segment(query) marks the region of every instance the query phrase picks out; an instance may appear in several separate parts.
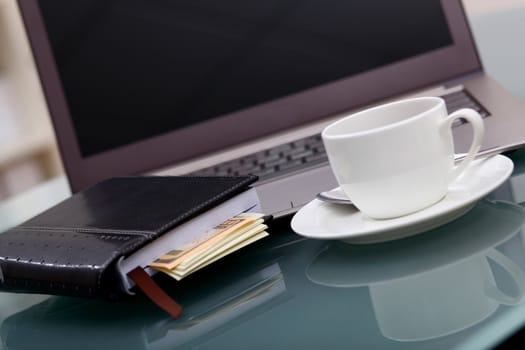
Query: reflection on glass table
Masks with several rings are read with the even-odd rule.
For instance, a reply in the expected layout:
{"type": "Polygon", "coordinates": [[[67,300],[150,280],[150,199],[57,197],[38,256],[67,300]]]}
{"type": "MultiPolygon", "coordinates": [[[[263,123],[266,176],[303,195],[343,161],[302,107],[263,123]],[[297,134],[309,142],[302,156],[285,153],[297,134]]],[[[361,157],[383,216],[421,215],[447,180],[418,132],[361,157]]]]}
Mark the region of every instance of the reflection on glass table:
{"type": "Polygon", "coordinates": [[[346,349],[490,349],[525,324],[525,304],[522,300],[525,265],[524,209],[525,195],[525,149],[510,155],[516,166],[511,178],[459,218],[432,230],[407,238],[375,244],[350,244],[339,241],[315,240],[298,236],[290,230],[290,217],[274,221],[270,227],[271,236],[210,266],[180,282],[158,275],[158,281],[167,292],[186,307],[181,319],[173,320],[141,295],[116,303],[93,300],[35,295],[0,293],[1,342],[4,349],[159,349],[309,349],[313,348],[346,349]]]}
{"type": "MultiPolygon", "coordinates": [[[[118,303],[60,297],[52,297],[6,319],[0,329],[4,346],[8,349],[29,349],[38,344],[44,348],[65,349],[84,349],[117,347],[124,349],[169,349],[177,347],[192,347],[203,339],[207,339],[272,308],[289,299],[284,278],[278,262],[256,264],[237,275],[224,278],[222,287],[217,284],[217,278],[211,277],[209,281],[201,285],[201,289],[179,297],[183,300],[186,308],[181,318],[175,320],[153,306],[144,298],[133,299],[118,303]],[[206,288],[206,284],[211,285],[217,288],[206,288]]],[[[167,284],[172,282],[166,279],[167,284]]]]}
{"type": "Polygon", "coordinates": [[[316,257],[306,271],[308,278],[315,283],[338,288],[349,288],[368,285],[375,316],[382,334],[388,338],[401,341],[419,341],[439,337],[458,332],[479,322],[493,314],[500,304],[513,305],[521,303],[525,294],[525,273],[513,261],[493,247],[516,235],[525,222],[524,209],[514,203],[482,201],[467,214],[454,222],[407,242],[399,241],[386,246],[355,247],[341,243],[331,243],[316,257]],[[497,264],[509,275],[513,285],[517,290],[511,293],[507,292],[496,283],[488,259],[497,264]]]}

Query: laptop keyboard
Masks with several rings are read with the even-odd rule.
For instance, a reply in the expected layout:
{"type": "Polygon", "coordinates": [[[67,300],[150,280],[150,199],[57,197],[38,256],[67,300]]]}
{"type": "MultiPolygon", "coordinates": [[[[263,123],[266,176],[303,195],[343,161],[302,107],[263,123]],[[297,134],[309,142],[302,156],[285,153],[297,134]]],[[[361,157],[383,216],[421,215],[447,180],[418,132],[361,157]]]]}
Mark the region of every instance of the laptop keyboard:
{"type": "MultiPolygon", "coordinates": [[[[447,106],[448,113],[452,113],[462,108],[470,108],[475,110],[484,118],[488,117],[490,114],[484,107],[467,92],[463,90],[456,92],[442,96],[447,106]]],[[[464,119],[460,118],[461,119],[456,120],[454,125],[458,125],[462,124],[466,122],[464,119]]]]}
{"type": "MultiPolygon", "coordinates": [[[[318,166],[326,164],[328,160],[320,134],[316,134],[305,138],[264,150],[210,167],[193,172],[192,175],[199,176],[232,176],[252,174],[258,175],[261,180],[266,180],[273,177],[304,170],[305,168],[318,166]]],[[[466,91],[462,90],[447,95],[441,96],[445,101],[449,114],[461,108],[471,108],[477,111],[484,118],[491,114],[469,94],[466,91]]],[[[455,121],[454,125],[459,125],[467,122],[461,118],[455,121]]]]}

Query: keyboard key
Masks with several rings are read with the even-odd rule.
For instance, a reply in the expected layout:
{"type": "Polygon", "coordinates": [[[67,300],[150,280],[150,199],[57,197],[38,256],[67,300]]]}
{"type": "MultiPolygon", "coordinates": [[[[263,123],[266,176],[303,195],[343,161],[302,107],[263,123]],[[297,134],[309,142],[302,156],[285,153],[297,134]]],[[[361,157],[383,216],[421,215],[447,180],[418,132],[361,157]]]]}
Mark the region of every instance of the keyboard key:
{"type": "Polygon", "coordinates": [[[242,175],[253,174],[261,170],[260,166],[248,165],[247,166],[243,166],[236,168],[234,168],[232,169],[234,174],[238,175],[242,175]]]}
{"type": "Polygon", "coordinates": [[[303,161],[299,159],[296,160],[288,161],[285,163],[281,164],[278,166],[279,170],[283,170],[301,166],[302,164],[303,166],[303,161]]]}
{"type": "Polygon", "coordinates": [[[274,161],[264,163],[264,166],[267,167],[275,167],[275,166],[283,164],[287,162],[287,159],[285,158],[278,158],[280,159],[272,160],[274,161]]]}
{"type": "Polygon", "coordinates": [[[268,150],[267,151],[269,155],[273,155],[285,153],[292,149],[292,145],[290,144],[282,144],[284,145],[280,145],[268,150]]]}
{"type": "Polygon", "coordinates": [[[324,160],[328,161],[328,155],[327,157],[326,153],[315,153],[311,155],[306,157],[305,156],[306,163],[316,162],[320,160],[324,160]]]}
{"type": "MultiPolygon", "coordinates": [[[[456,111],[462,108],[471,108],[477,111],[482,117],[486,117],[491,114],[477,101],[469,94],[466,91],[462,90],[457,92],[450,94],[442,96],[447,106],[447,110],[451,113],[456,111]]],[[[455,122],[456,125],[458,122],[455,122]]]]}
{"type": "Polygon", "coordinates": [[[261,169],[261,170],[255,173],[255,175],[259,176],[262,180],[263,179],[267,178],[277,173],[277,169],[275,168],[264,168],[266,169],[261,169]]]}
{"type": "Polygon", "coordinates": [[[280,153],[271,153],[273,154],[257,156],[256,163],[260,164],[264,164],[278,160],[282,158],[282,157],[280,153]]]}
{"type": "Polygon", "coordinates": [[[314,150],[310,149],[306,149],[299,152],[288,155],[288,158],[291,160],[301,159],[311,155],[314,154],[314,150]]]}

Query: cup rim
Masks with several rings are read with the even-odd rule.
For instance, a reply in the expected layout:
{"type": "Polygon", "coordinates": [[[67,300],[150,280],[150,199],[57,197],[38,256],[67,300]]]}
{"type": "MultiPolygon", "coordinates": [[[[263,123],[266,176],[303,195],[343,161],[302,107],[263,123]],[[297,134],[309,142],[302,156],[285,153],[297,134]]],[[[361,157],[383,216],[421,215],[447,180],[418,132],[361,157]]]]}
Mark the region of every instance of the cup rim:
{"type": "Polygon", "coordinates": [[[340,139],[358,136],[362,136],[381,132],[411,122],[416,119],[418,119],[429,113],[430,113],[439,108],[446,102],[440,97],[429,96],[425,97],[418,97],[399,100],[369,108],[363,110],[346,116],[330,124],[324,128],[321,134],[323,139],[340,139]],[[370,130],[366,130],[346,133],[342,134],[330,134],[330,129],[334,128],[352,118],[358,116],[390,107],[396,105],[415,102],[416,101],[421,101],[423,100],[432,100],[436,102],[436,104],[430,108],[420,113],[397,122],[378,127],[370,130]]]}

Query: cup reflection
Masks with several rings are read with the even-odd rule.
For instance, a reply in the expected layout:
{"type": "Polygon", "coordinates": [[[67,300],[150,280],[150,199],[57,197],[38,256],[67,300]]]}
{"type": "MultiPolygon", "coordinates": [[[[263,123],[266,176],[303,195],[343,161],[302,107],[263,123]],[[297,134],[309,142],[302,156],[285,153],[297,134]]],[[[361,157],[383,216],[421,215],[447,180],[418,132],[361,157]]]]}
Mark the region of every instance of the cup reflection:
{"type": "Polygon", "coordinates": [[[525,221],[524,210],[515,203],[485,201],[480,202],[466,215],[444,226],[421,235],[393,242],[363,246],[334,242],[328,244],[307,268],[306,274],[310,281],[326,286],[344,288],[368,286],[374,314],[381,333],[389,339],[400,341],[418,341],[441,337],[461,331],[478,323],[492,315],[501,304],[514,305],[522,302],[525,296],[525,274],[519,266],[495,248],[519,233],[525,221]],[[499,265],[498,270],[510,277],[514,288],[500,288],[496,282],[493,270],[494,265],[499,265]]]}

